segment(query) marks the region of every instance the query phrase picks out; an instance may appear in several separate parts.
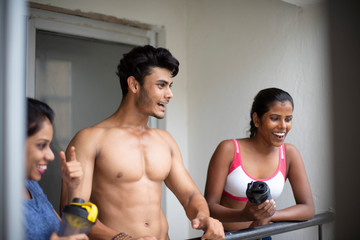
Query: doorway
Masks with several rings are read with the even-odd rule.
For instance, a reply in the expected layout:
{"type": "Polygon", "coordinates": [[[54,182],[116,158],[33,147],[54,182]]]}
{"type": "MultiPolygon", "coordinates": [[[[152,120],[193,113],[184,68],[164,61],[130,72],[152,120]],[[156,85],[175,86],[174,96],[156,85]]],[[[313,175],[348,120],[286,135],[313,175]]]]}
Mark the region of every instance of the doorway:
{"type": "Polygon", "coordinates": [[[52,144],[52,148],[55,154],[55,160],[48,167],[46,172],[39,183],[46,192],[49,200],[56,209],[59,205],[61,186],[60,161],[58,154],[60,150],[65,150],[72,137],[81,129],[93,125],[111,115],[118,107],[122,98],[121,90],[119,81],[116,75],[117,65],[123,54],[131,50],[134,46],[125,44],[109,42],[93,39],[60,34],[52,32],[44,31],[39,30],[36,34],[35,88],[35,98],[48,103],[53,109],[55,113],[54,126],[54,136],[52,144]]]}

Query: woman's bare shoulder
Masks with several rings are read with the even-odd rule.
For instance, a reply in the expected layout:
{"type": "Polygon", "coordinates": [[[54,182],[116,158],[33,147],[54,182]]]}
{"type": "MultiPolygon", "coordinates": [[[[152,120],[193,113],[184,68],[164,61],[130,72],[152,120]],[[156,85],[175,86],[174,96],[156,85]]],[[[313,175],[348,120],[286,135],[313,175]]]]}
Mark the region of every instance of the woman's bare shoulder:
{"type": "MultiPolygon", "coordinates": [[[[227,152],[228,151],[229,151],[233,152],[234,150],[234,145],[235,147],[233,140],[234,139],[226,139],[224,140],[223,140],[219,143],[217,148],[227,152]]],[[[237,140],[236,138],[235,140],[237,140]]]]}
{"type": "Polygon", "coordinates": [[[234,144],[233,139],[225,139],[220,142],[216,148],[214,153],[211,159],[211,162],[215,162],[219,161],[222,162],[225,160],[229,160],[227,161],[231,162],[234,154],[235,149],[235,145],[234,144]]]}
{"type": "Polygon", "coordinates": [[[303,163],[302,157],[299,151],[294,144],[285,143],[285,155],[288,168],[291,166],[298,166],[303,164],[302,161],[303,163]]]}
{"type": "Polygon", "coordinates": [[[284,143],[286,156],[295,156],[300,154],[296,146],[292,144],[288,143],[284,143]]]}

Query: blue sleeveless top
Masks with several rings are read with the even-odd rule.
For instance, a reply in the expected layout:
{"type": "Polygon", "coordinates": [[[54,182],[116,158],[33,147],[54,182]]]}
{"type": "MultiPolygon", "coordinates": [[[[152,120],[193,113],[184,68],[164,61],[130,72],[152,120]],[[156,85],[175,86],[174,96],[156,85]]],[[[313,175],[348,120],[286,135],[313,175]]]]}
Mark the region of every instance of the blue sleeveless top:
{"type": "Polygon", "coordinates": [[[30,180],[26,180],[25,185],[31,195],[32,199],[24,199],[24,207],[25,217],[24,215],[25,236],[27,240],[48,240],[53,232],[58,232],[60,226],[60,222],[57,216],[54,211],[53,207],[47,198],[37,181],[30,180]]]}

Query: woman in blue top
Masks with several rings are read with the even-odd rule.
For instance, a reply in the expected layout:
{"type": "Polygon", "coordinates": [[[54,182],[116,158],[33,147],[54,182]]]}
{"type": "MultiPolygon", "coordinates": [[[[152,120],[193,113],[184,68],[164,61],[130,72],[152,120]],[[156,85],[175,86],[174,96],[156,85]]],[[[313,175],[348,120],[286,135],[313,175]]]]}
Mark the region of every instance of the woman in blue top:
{"type": "MultiPolygon", "coordinates": [[[[37,240],[50,240],[64,239],[62,240],[89,239],[85,234],[80,234],[67,237],[60,237],[57,235],[60,225],[60,219],[38,183],[42,174],[46,171],[48,163],[54,160],[54,154],[50,147],[53,135],[53,126],[52,126],[54,115],[53,110],[46,104],[35,99],[27,98],[27,128],[26,151],[26,179],[24,193],[24,199],[25,215],[24,220],[26,239],[37,240]]],[[[75,186],[83,174],[80,163],[76,161],[75,153],[75,149],[72,149],[72,160],[66,163],[64,151],[60,153],[62,178],[67,182],[75,186]]]]}

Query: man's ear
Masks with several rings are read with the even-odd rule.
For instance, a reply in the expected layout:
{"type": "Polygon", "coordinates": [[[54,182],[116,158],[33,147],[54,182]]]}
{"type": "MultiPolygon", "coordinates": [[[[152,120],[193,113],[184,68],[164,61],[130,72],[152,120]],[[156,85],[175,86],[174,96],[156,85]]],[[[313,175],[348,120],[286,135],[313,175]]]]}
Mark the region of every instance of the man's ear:
{"type": "Polygon", "coordinates": [[[256,128],[257,126],[257,129],[260,125],[260,120],[256,112],[254,112],[252,116],[253,117],[253,121],[256,128]]]}
{"type": "Polygon", "coordinates": [[[136,93],[139,89],[139,83],[135,78],[134,76],[129,76],[127,80],[129,91],[133,92],[131,93],[136,93]]]}

